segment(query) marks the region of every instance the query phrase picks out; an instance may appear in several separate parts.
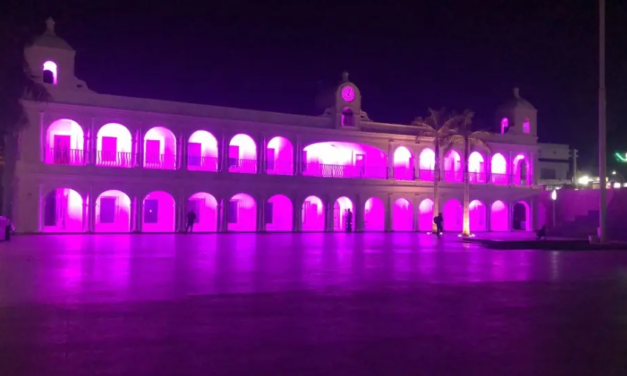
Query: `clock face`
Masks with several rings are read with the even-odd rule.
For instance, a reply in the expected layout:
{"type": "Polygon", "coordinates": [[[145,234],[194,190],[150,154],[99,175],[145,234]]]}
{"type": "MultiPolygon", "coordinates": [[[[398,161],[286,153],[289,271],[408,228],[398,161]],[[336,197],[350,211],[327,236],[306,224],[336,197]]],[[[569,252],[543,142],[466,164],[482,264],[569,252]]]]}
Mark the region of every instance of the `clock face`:
{"type": "Polygon", "coordinates": [[[353,101],[355,97],[355,93],[353,88],[349,86],[345,86],[342,90],[342,98],[347,102],[351,102],[353,101]]]}

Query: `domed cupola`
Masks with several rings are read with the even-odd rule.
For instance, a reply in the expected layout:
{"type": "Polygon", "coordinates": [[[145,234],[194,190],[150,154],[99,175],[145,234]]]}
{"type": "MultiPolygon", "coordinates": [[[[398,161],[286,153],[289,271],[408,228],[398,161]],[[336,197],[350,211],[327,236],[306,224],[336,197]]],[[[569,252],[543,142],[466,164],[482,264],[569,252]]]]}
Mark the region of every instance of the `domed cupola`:
{"type": "Polygon", "coordinates": [[[519,88],[513,88],[513,97],[507,101],[496,110],[496,127],[499,133],[510,134],[537,136],[537,109],[528,101],[520,96],[519,88]]]}

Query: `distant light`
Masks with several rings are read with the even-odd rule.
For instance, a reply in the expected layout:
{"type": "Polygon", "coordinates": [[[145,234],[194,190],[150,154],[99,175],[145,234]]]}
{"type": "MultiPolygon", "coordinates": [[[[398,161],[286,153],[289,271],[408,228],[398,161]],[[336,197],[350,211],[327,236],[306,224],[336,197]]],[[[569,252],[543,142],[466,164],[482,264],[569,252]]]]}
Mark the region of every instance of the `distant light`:
{"type": "Polygon", "coordinates": [[[612,171],[611,173],[612,175],[616,175],[616,171],[612,171]]]}
{"type": "Polygon", "coordinates": [[[557,190],[553,190],[551,193],[551,198],[554,202],[557,198],[557,190]]]}
{"type": "Polygon", "coordinates": [[[578,180],[578,183],[581,185],[588,185],[590,180],[590,177],[586,175],[583,175],[585,176],[581,176],[578,180]]]}
{"type": "Polygon", "coordinates": [[[615,155],[616,159],[620,162],[625,163],[627,163],[627,153],[622,153],[616,152],[615,155]]]}
{"type": "Polygon", "coordinates": [[[627,182],[625,183],[623,183],[623,187],[627,187],[627,182]]]}
{"type": "Polygon", "coordinates": [[[613,185],[613,188],[621,188],[621,183],[617,182],[616,181],[613,185]]]}

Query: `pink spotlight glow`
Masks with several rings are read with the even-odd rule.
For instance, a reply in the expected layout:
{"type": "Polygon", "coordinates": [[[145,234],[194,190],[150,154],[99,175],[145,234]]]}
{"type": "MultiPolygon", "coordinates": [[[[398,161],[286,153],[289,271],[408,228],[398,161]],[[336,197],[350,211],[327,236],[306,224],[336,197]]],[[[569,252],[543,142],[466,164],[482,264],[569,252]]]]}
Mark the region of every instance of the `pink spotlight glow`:
{"type": "Polygon", "coordinates": [[[84,164],[84,135],[82,127],[73,120],[65,119],[60,119],[52,123],[47,129],[45,151],[45,163],[50,164],[59,164],[80,165],[84,164]]]}
{"type": "Polygon", "coordinates": [[[43,65],[43,77],[44,83],[46,83],[56,85],[58,81],[58,71],[56,63],[52,61],[46,61],[43,65]]]}
{"type": "Polygon", "coordinates": [[[505,158],[501,153],[497,153],[492,156],[491,163],[491,180],[493,184],[504,185],[508,184],[507,167],[507,163],[505,158]]]}
{"type": "Polygon", "coordinates": [[[486,231],[486,207],[481,201],[477,200],[472,200],[469,205],[470,227],[471,232],[486,231]]]}
{"type": "Polygon", "coordinates": [[[252,232],[256,231],[257,221],[257,205],[255,199],[247,194],[242,193],[234,195],[230,200],[227,209],[228,211],[228,231],[233,232],[252,232]]]}
{"type": "Polygon", "coordinates": [[[508,125],[508,120],[507,118],[503,118],[501,121],[501,134],[505,134],[508,128],[509,124],[508,125]]]}
{"type": "Polygon", "coordinates": [[[462,182],[462,175],[461,158],[459,153],[455,150],[450,150],[444,160],[444,165],[445,181],[450,182],[462,182]]]}
{"type": "Polygon", "coordinates": [[[142,232],[175,232],[175,202],[173,198],[169,193],[161,191],[156,191],[148,194],[143,201],[143,217],[142,232]]]}
{"type": "Polygon", "coordinates": [[[376,197],[370,197],[365,203],[364,210],[364,230],[369,232],[374,231],[385,231],[385,208],[382,200],[376,197]]]}
{"type": "Polygon", "coordinates": [[[303,155],[303,175],[310,176],[341,178],[382,179],[387,179],[386,153],[372,146],[362,144],[346,142],[320,142],[322,143],[311,144],[304,148],[303,155]]]}
{"type": "Polygon", "coordinates": [[[458,200],[454,199],[450,199],[445,205],[443,214],[444,220],[444,231],[462,231],[463,223],[463,209],[461,204],[458,200]]]}
{"type": "Polygon", "coordinates": [[[187,209],[185,218],[187,218],[187,213],[193,211],[196,215],[196,221],[193,227],[194,232],[217,232],[218,216],[218,206],[216,198],[212,195],[206,192],[197,192],[190,197],[187,204],[187,209]]]}
{"type": "Polygon", "coordinates": [[[304,200],[302,208],[302,232],[324,231],[325,227],[324,208],[322,201],[318,197],[314,196],[309,196],[304,200]]]}
{"type": "Polygon", "coordinates": [[[485,166],[484,159],[481,153],[475,151],[470,154],[469,159],[468,172],[469,170],[469,181],[472,183],[485,183],[486,181],[485,166]]]}
{"type": "Polygon", "coordinates": [[[354,230],[355,219],[354,214],[354,210],[352,202],[349,198],[345,197],[340,197],[335,201],[334,206],[334,231],[346,231],[346,220],[349,209],[351,211],[353,216],[352,221],[352,229],[354,230]]]}
{"type": "Polygon", "coordinates": [[[514,158],[513,165],[513,177],[515,185],[529,185],[530,180],[529,177],[529,166],[527,161],[524,155],[520,154],[514,158]]]}
{"type": "Polygon", "coordinates": [[[67,188],[59,188],[48,193],[44,198],[44,222],[43,224],[44,232],[83,232],[83,199],[79,193],[74,190],[67,188]]]}
{"type": "Polygon", "coordinates": [[[266,205],[265,218],[266,222],[266,231],[271,232],[285,232],[292,231],[293,227],[293,206],[291,200],[287,197],[283,195],[273,195],[268,201],[266,205]]]}
{"type": "Polygon", "coordinates": [[[251,173],[253,174],[257,172],[257,153],[255,141],[249,136],[245,134],[237,134],[231,140],[229,146],[229,171],[236,173],[251,173]]]}
{"type": "Polygon", "coordinates": [[[154,169],[176,169],[176,163],[177,143],[176,138],[172,132],[166,128],[158,126],[149,130],[144,137],[144,155],[143,162],[145,168],[154,169]]]}
{"type": "Polygon", "coordinates": [[[293,175],[294,169],[294,165],[293,160],[294,156],[293,151],[293,147],[291,143],[288,139],[279,136],[273,138],[268,142],[266,150],[266,170],[268,174],[279,175],[293,175]]]}
{"type": "Polygon", "coordinates": [[[130,232],[131,204],[130,198],[123,192],[116,190],[109,190],[100,194],[96,200],[95,211],[95,232],[99,233],[116,232],[130,232]]]}
{"type": "Polygon", "coordinates": [[[433,230],[433,220],[435,216],[433,212],[433,208],[434,202],[430,199],[424,199],[419,206],[419,230],[422,231],[428,232],[433,230]]]}
{"type": "Polygon", "coordinates": [[[429,148],[424,148],[420,154],[419,159],[419,179],[425,181],[434,181],[435,157],[435,152],[429,148]]]}
{"type": "Polygon", "coordinates": [[[193,133],[188,140],[188,161],[187,165],[189,170],[196,171],[218,171],[218,146],[216,138],[209,132],[202,130],[200,130],[193,133]]]}
{"type": "Polygon", "coordinates": [[[398,180],[414,180],[414,165],[412,153],[404,146],[400,146],[395,150],[393,158],[394,158],[394,178],[398,180]]]}
{"type": "Polygon", "coordinates": [[[128,129],[123,125],[114,123],[110,123],[101,127],[97,134],[97,148],[96,165],[112,167],[122,167],[129,168],[133,166],[134,157],[132,154],[132,136],[128,129]]]}
{"type": "Polygon", "coordinates": [[[413,231],[413,205],[407,199],[403,198],[399,198],[394,202],[393,207],[393,231],[413,231]]]}
{"type": "Polygon", "coordinates": [[[491,208],[491,212],[490,227],[491,231],[508,231],[508,209],[503,201],[497,200],[492,204],[491,208]]]}

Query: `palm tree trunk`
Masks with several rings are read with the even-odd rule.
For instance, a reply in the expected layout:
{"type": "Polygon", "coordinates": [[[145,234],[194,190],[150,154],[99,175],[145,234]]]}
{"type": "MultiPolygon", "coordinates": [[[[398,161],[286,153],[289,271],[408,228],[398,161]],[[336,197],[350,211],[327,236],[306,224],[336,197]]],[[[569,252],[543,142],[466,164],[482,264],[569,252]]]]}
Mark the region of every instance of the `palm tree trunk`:
{"type": "Polygon", "coordinates": [[[469,176],[468,168],[469,156],[469,138],[467,134],[464,137],[464,174],[463,176],[464,180],[463,203],[463,225],[462,236],[470,236],[470,229],[469,206],[470,191],[469,176]]]}
{"type": "MultiPolygon", "coordinates": [[[[435,159],[434,172],[433,183],[434,191],[433,196],[434,194],[433,205],[433,218],[439,214],[439,191],[440,169],[439,144],[440,142],[439,137],[435,136],[435,159]]],[[[432,221],[432,227],[433,233],[437,233],[438,229],[434,221],[432,221]]]]}

